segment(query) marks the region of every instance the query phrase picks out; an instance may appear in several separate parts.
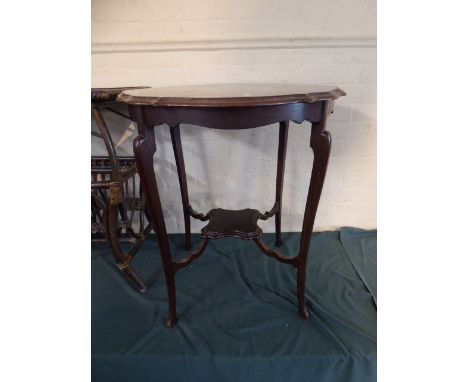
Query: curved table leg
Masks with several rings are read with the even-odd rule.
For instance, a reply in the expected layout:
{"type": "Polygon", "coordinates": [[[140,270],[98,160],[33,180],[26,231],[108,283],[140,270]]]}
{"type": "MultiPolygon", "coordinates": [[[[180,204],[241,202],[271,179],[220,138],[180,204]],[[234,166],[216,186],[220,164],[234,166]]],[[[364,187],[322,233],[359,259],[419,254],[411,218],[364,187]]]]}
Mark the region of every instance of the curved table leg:
{"type": "Polygon", "coordinates": [[[190,218],[189,205],[189,201],[185,168],[181,139],[180,134],[180,129],[179,125],[170,127],[171,139],[176,163],[183,207],[184,220],[185,228],[185,249],[188,250],[192,249],[191,236],[190,218]]]}
{"type": "Polygon", "coordinates": [[[134,139],[134,150],[135,158],[143,189],[145,194],[152,225],[156,234],[164,271],[168,295],[169,313],[165,324],[169,327],[175,326],[176,321],[176,304],[175,281],[175,273],[173,269],[169,242],[160,200],[154,168],[153,163],[153,158],[156,151],[156,145],[154,131],[154,127],[145,124],[141,107],[133,107],[130,109],[133,119],[137,122],[139,135],[134,139]]]}
{"type": "Polygon", "coordinates": [[[289,121],[280,122],[279,136],[278,155],[277,165],[276,186],[276,194],[275,201],[278,205],[278,210],[275,215],[275,236],[276,234],[275,245],[279,247],[282,245],[281,234],[281,224],[282,202],[282,195],[283,189],[284,175],[286,156],[287,143],[288,135],[289,121]]]}
{"type": "Polygon", "coordinates": [[[324,100],[322,112],[322,120],[317,123],[312,123],[310,145],[314,154],[314,159],[312,172],[309,187],[300,241],[300,246],[298,258],[297,275],[297,285],[298,309],[299,313],[303,318],[308,319],[309,315],[305,307],[305,283],[308,251],[318,205],[326,173],[331,146],[331,135],[325,130],[326,126],[326,120],[332,108],[332,103],[324,100]]]}

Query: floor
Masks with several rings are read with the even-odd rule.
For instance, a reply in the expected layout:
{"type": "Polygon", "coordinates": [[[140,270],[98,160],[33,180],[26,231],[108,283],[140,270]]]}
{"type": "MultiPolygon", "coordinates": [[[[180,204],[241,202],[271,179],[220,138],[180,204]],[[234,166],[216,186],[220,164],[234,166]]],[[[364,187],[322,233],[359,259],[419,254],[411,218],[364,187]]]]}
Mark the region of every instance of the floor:
{"type": "MultiPolygon", "coordinates": [[[[134,291],[121,276],[115,266],[109,249],[102,244],[92,246],[92,381],[376,381],[376,250],[377,232],[344,227],[339,231],[314,234],[310,247],[306,291],[307,307],[311,314],[308,322],[297,315],[295,268],[264,256],[252,242],[235,239],[212,240],[202,257],[176,274],[178,322],[172,330],[163,326],[168,311],[164,279],[155,238],[147,241],[134,260],[135,267],[149,288],[144,294],[134,291]]],[[[297,254],[300,233],[284,233],[281,254],[292,256],[297,254]]],[[[183,235],[170,235],[173,256],[180,259],[187,255],[183,247],[183,235]]],[[[264,234],[264,241],[273,248],[274,234],[264,234]]],[[[194,242],[200,239],[194,235],[194,242]]]]}

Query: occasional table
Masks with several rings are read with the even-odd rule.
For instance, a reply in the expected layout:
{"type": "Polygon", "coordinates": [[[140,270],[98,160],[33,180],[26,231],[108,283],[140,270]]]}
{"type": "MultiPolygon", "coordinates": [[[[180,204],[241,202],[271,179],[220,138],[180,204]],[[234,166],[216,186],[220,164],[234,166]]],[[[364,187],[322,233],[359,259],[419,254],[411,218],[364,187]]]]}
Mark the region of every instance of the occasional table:
{"type": "Polygon", "coordinates": [[[166,325],[172,327],[176,322],[176,298],[175,273],[188,265],[203,253],[210,240],[232,237],[253,241],[263,253],[281,262],[291,265],[297,269],[297,294],[299,315],[307,320],[309,314],[305,307],[305,281],[308,253],[316,213],[325,177],[331,145],[331,137],[326,128],[327,117],[333,112],[334,101],[345,94],[341,89],[334,87],[295,85],[250,85],[236,84],[157,88],[126,90],[119,94],[117,100],[127,103],[133,120],[137,122],[139,135],[134,142],[134,154],[152,225],[156,233],[164,270],[168,295],[169,309],[166,325]],[[180,132],[181,123],[193,125],[193,130],[203,127],[226,130],[247,129],[279,123],[279,138],[275,202],[271,210],[263,213],[254,209],[228,210],[220,208],[213,209],[204,214],[196,211],[190,206],[180,132]],[[298,254],[293,257],[283,256],[279,251],[267,247],[261,240],[262,231],[256,222],[275,216],[275,246],[281,247],[281,225],[282,195],[289,121],[300,123],[307,121],[311,122],[310,146],[315,154],[304,215],[298,254]],[[202,239],[199,248],[180,261],[174,261],[172,257],[152,159],[157,149],[155,139],[154,128],[164,124],[169,125],[178,175],[184,216],[186,249],[191,250],[191,237],[190,218],[208,222],[201,232],[202,239]]]}

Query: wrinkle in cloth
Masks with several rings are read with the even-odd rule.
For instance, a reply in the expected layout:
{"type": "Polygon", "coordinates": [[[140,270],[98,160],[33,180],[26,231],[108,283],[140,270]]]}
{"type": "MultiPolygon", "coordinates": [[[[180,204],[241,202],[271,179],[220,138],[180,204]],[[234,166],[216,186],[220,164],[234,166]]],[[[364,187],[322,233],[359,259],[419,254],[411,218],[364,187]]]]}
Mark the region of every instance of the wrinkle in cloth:
{"type": "MultiPolygon", "coordinates": [[[[200,258],[176,274],[178,323],[173,329],[167,329],[164,324],[167,313],[167,296],[157,244],[153,237],[148,240],[135,257],[133,265],[149,288],[144,295],[134,291],[116,269],[109,249],[104,245],[92,245],[92,380],[121,382],[143,381],[325,381],[372,382],[376,380],[376,297],[376,232],[345,228],[339,231],[314,234],[311,242],[306,281],[306,304],[310,314],[310,320],[303,320],[297,315],[296,270],[290,265],[281,263],[262,254],[252,242],[232,238],[212,241],[200,258]]],[[[300,233],[283,233],[283,255],[294,256],[299,246],[300,233]]],[[[171,248],[183,255],[184,235],[170,235],[171,248]]],[[[272,247],[274,234],[264,234],[263,240],[272,247]]],[[[194,235],[194,242],[200,238],[194,235]]]]}

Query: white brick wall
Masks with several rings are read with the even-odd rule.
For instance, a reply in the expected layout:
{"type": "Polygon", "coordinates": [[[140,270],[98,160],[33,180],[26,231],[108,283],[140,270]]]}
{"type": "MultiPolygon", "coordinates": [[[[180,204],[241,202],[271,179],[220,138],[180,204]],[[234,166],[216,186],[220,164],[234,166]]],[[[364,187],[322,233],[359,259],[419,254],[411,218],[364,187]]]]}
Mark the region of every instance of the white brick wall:
{"type": "MultiPolygon", "coordinates": [[[[314,230],[332,229],[346,225],[370,228],[376,227],[376,83],[375,0],[289,1],[266,0],[206,1],[138,1],[93,0],[93,29],[92,86],[114,86],[137,85],[164,86],[215,83],[270,82],[323,84],[340,85],[349,95],[338,100],[328,128],[333,137],[331,159],[314,230]]],[[[181,131],[187,170],[188,184],[192,204],[203,213],[212,207],[270,209],[274,200],[274,182],[278,128],[271,126],[258,129],[232,132],[194,128],[183,124],[181,131]]],[[[302,217],[313,158],[312,152],[307,143],[310,135],[310,123],[290,126],[284,194],[284,231],[297,231],[301,229],[302,217]]],[[[168,128],[164,126],[156,131],[158,149],[155,162],[169,232],[183,232],[183,223],[179,190],[168,128]]],[[[122,153],[132,154],[131,143],[136,127],[109,115],[110,120],[117,128],[113,133],[122,153]]],[[[93,139],[93,153],[104,153],[98,141],[93,139]]],[[[273,219],[262,225],[266,232],[273,230],[273,219]]]]}

